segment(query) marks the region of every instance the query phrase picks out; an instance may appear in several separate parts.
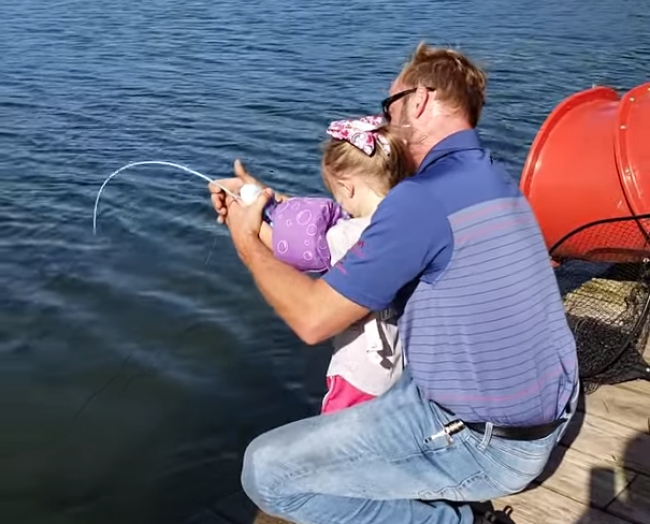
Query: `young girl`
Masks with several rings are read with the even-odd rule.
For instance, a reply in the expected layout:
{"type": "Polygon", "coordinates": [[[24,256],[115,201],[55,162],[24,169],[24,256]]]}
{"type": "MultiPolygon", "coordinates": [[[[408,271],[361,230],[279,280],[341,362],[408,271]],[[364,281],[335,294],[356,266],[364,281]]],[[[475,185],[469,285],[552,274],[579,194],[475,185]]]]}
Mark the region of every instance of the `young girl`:
{"type": "MultiPolygon", "coordinates": [[[[322,174],[326,186],[337,202],[324,198],[291,198],[266,213],[271,224],[263,224],[261,238],[279,259],[305,272],[322,273],[338,262],[358,241],[363,231],[370,223],[372,215],[381,201],[392,187],[409,175],[402,142],[389,133],[381,117],[372,116],[354,120],[333,121],[326,132],[332,137],[325,146],[322,161],[322,174]]],[[[401,376],[404,363],[394,312],[390,310],[373,313],[333,338],[334,352],[327,373],[327,393],[322,404],[322,413],[330,413],[371,399],[387,391],[401,376]]]]}

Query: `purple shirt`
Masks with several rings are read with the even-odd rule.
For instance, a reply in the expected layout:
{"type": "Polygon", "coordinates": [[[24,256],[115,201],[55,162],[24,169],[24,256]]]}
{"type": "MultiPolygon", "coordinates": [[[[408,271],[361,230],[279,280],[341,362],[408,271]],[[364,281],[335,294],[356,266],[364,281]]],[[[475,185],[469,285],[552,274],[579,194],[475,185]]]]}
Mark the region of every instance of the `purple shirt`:
{"type": "Polygon", "coordinates": [[[318,197],[296,197],[280,204],[271,211],[270,216],[273,223],[272,230],[272,244],[275,257],[303,272],[324,272],[331,267],[331,256],[326,237],[326,233],[340,218],[349,218],[339,205],[330,199],[318,197]]]}
{"type": "Polygon", "coordinates": [[[376,312],[394,304],[401,313],[399,328],[410,372],[423,395],[467,421],[491,422],[501,425],[528,425],[549,422],[562,414],[577,381],[577,359],[574,339],[567,322],[559,290],[540,229],[529,205],[510,176],[493,162],[490,154],[481,145],[474,129],[451,134],[431,150],[414,176],[399,183],[381,203],[359,241],[323,278],[332,288],[354,302],[376,312]]]}

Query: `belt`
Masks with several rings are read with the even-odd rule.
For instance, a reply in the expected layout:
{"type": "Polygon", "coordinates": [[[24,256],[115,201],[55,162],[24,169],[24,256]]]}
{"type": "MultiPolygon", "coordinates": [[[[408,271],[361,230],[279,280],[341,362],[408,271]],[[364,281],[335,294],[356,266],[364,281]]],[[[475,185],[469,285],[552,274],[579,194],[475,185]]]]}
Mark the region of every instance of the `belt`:
{"type": "MultiPolygon", "coordinates": [[[[544,438],[550,435],[560,426],[568,420],[566,419],[559,419],[545,424],[530,426],[492,426],[492,436],[499,437],[503,439],[525,441],[536,440],[544,438]]],[[[481,433],[485,433],[487,427],[487,423],[474,423],[462,422],[463,425],[469,429],[481,433]]]]}
{"type": "MultiPolygon", "coordinates": [[[[552,422],[540,425],[530,426],[492,426],[492,436],[509,440],[530,441],[540,439],[551,435],[559,426],[567,421],[566,419],[559,419],[552,422]]],[[[455,419],[444,425],[441,431],[426,438],[424,442],[429,442],[438,437],[445,436],[451,442],[451,437],[465,429],[469,429],[484,434],[487,427],[487,423],[466,423],[459,419],[455,419]]]]}
{"type": "MultiPolygon", "coordinates": [[[[503,426],[493,425],[491,432],[492,436],[510,440],[529,441],[541,439],[546,437],[553,433],[558,427],[567,422],[567,418],[561,418],[545,424],[529,426],[503,426]]],[[[484,434],[487,429],[487,423],[481,422],[465,422],[456,418],[443,426],[443,432],[450,437],[466,428],[479,433],[484,434]]],[[[570,400],[565,409],[566,414],[571,414],[571,404],[570,400]]],[[[454,414],[438,405],[444,411],[452,415],[454,414]]]]}

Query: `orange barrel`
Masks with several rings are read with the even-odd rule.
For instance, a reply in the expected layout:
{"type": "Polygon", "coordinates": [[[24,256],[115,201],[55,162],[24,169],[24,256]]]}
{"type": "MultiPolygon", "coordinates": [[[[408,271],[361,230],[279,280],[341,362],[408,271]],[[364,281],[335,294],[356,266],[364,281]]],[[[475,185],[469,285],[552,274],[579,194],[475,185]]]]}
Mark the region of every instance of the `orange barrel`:
{"type": "Polygon", "coordinates": [[[636,221],[612,222],[599,226],[600,232],[569,235],[582,226],[604,219],[612,219],[650,213],[650,82],[636,87],[620,98],[615,90],[607,87],[596,87],[579,92],[567,98],[556,107],[541,127],[533,143],[522,172],[520,188],[529,201],[539,221],[546,243],[554,258],[578,258],[590,260],[631,261],[647,256],[650,249],[645,235],[636,221]]]}

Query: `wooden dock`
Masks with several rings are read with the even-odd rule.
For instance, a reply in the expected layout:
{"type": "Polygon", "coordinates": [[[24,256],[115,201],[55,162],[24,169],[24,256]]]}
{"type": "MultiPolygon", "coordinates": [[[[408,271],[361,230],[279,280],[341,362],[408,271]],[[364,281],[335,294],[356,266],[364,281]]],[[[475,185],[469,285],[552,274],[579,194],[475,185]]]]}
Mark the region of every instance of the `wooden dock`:
{"type": "MultiPolygon", "coordinates": [[[[524,492],[492,502],[499,509],[509,504],[514,510],[511,517],[516,524],[650,524],[650,381],[635,381],[613,386],[604,386],[582,399],[580,411],[575,417],[561,445],[556,450],[542,476],[524,492]]],[[[258,511],[241,492],[219,503],[202,518],[195,519],[190,524],[288,524],[282,521],[268,516],[258,511]]]]}
{"type": "Polygon", "coordinates": [[[512,519],[518,524],[650,524],[650,381],[636,381],[614,386],[604,386],[592,394],[585,397],[581,411],[576,417],[563,442],[553,455],[545,472],[532,487],[519,494],[494,501],[494,507],[513,506],[512,519]]]}

